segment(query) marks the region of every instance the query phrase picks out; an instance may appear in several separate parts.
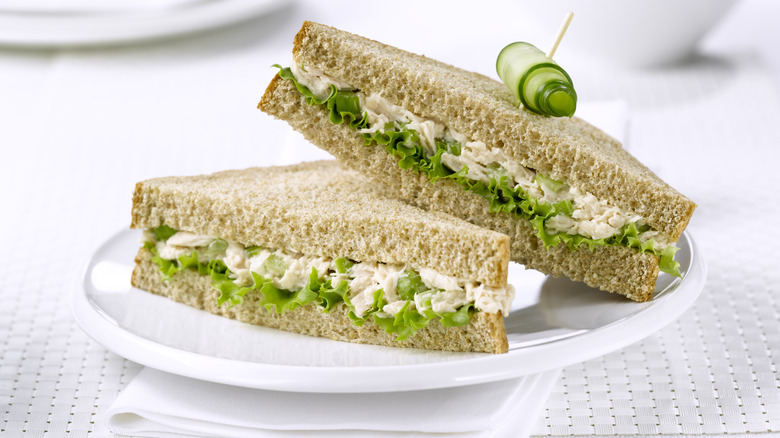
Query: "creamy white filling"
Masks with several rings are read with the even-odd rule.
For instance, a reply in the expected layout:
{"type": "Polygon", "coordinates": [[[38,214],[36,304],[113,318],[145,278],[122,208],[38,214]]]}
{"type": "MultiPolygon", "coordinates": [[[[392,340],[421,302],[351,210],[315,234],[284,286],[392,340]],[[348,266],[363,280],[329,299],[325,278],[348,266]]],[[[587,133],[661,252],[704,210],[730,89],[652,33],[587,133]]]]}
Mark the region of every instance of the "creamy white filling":
{"type": "Polygon", "coordinates": [[[252,271],[270,280],[275,287],[284,290],[299,290],[308,283],[312,268],[316,269],[321,279],[329,277],[334,286],[346,280],[350,291],[350,302],[355,306],[355,314],[362,317],[374,302],[374,294],[378,289],[383,289],[383,299],[387,304],[380,310],[394,316],[406,302],[398,296],[397,288],[398,280],[408,271],[418,271],[423,284],[432,290],[416,295],[410,306],[421,310],[427,308],[425,304],[427,298],[431,298],[430,308],[437,313],[453,312],[472,301],[478,310],[490,313],[502,311],[505,316],[510,312],[515,289],[510,284],[503,288],[492,288],[470,281],[448,276],[427,268],[417,269],[408,265],[364,262],[355,263],[346,273],[338,274],[334,259],[310,256],[279,250],[260,249],[249,256],[244,246],[230,241],[223,252],[211,253],[206,249],[216,238],[212,236],[200,235],[179,231],[166,241],[157,241],[151,232],[144,232],[144,240],[155,244],[161,259],[173,260],[197,250],[201,261],[221,260],[232,273],[234,281],[240,286],[252,285],[252,271]],[[281,275],[266,263],[273,256],[283,261],[286,270],[281,275]]]}
{"type": "Polygon", "coordinates": [[[313,67],[300,67],[294,63],[291,67],[291,71],[296,79],[302,84],[306,85],[315,97],[321,100],[329,96],[331,85],[335,85],[339,90],[344,89],[353,89],[350,86],[327,76],[320,70],[313,67]]]}
{"type": "MultiPolygon", "coordinates": [[[[643,220],[637,214],[609,204],[578,188],[567,185],[557,191],[536,180],[537,172],[510,158],[500,149],[491,147],[480,141],[474,141],[434,120],[420,117],[376,94],[370,95],[357,91],[362,110],[368,115],[369,128],[358,131],[362,133],[373,133],[384,129],[388,122],[405,123],[407,128],[417,131],[420,135],[423,147],[430,156],[436,153],[435,139],[440,138],[458,141],[461,145],[461,152],[459,156],[446,151],[442,156],[442,162],[455,172],[466,166],[468,170],[467,178],[488,183],[500,168],[513,180],[514,186],[523,188],[530,197],[550,203],[571,200],[573,211],[571,216],[559,215],[549,219],[545,222],[546,231],[551,234],[560,232],[572,235],[580,235],[595,239],[604,239],[618,234],[624,225],[643,220]]],[[[298,82],[311,90],[317,96],[327,97],[331,84],[340,89],[354,89],[354,87],[329,77],[317,70],[308,67],[305,72],[293,63],[292,72],[298,82]]],[[[639,234],[640,241],[655,240],[658,248],[669,245],[668,239],[653,230],[639,234]]]]}

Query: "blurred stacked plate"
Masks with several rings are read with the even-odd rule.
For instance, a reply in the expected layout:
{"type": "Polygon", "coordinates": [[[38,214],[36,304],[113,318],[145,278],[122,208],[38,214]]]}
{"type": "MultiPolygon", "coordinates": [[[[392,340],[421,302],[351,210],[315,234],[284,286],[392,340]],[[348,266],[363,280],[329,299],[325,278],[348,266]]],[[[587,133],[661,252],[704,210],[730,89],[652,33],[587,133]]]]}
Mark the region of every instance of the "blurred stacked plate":
{"type": "Polygon", "coordinates": [[[272,12],[286,2],[285,0],[0,0],[0,46],[48,47],[74,47],[123,43],[161,38],[215,28],[247,20],[272,12]]]}

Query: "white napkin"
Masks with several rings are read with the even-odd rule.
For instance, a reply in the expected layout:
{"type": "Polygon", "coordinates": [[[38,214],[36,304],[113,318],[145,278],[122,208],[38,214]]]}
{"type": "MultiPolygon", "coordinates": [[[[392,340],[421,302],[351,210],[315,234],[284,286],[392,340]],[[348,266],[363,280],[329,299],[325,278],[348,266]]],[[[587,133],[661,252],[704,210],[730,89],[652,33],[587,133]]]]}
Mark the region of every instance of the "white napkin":
{"type": "Polygon", "coordinates": [[[132,380],[107,411],[106,417],[109,428],[115,434],[145,437],[337,437],[352,436],[369,437],[426,436],[439,433],[456,434],[460,437],[526,437],[535,423],[559,374],[557,370],[505,381],[461,387],[420,391],[359,394],[328,394],[280,392],[236,387],[192,379],[145,368],[132,380]]]}

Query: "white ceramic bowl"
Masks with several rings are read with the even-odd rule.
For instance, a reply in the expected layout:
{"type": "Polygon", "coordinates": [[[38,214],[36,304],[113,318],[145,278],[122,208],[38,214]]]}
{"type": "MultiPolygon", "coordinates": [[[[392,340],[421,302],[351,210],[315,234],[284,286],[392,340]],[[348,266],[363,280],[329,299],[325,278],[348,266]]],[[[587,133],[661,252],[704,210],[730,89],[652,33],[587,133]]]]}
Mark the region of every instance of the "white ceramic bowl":
{"type": "MultiPolygon", "coordinates": [[[[737,0],[522,0],[523,9],[529,14],[528,18],[542,31],[554,37],[568,11],[574,12],[574,18],[557,53],[576,56],[592,56],[617,64],[634,67],[657,66],[681,61],[693,54],[700,39],[713,28],[737,0]]],[[[549,47],[539,47],[546,51],[549,47]]]]}

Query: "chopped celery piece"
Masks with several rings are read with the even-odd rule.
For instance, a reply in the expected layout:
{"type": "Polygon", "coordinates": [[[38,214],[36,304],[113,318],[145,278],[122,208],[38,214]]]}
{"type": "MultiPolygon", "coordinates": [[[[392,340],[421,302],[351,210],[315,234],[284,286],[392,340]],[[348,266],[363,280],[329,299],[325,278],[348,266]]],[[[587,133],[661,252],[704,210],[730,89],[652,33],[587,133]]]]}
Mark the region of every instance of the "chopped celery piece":
{"type": "Polygon", "coordinates": [[[217,238],[210,243],[206,251],[207,254],[213,257],[214,256],[222,254],[226,251],[228,247],[228,243],[223,239],[217,238]]]}
{"type": "Polygon", "coordinates": [[[345,274],[354,264],[354,263],[345,258],[340,257],[336,259],[335,258],[336,271],[340,274],[345,274]]]}
{"type": "Polygon", "coordinates": [[[151,230],[157,239],[161,241],[165,241],[178,232],[178,231],[166,225],[162,225],[158,227],[151,230]]]}
{"type": "Polygon", "coordinates": [[[536,174],[536,181],[540,187],[544,187],[548,188],[554,192],[558,192],[559,191],[566,186],[566,184],[548,177],[546,177],[540,174],[536,174]]]}
{"type": "Polygon", "coordinates": [[[279,276],[284,276],[285,272],[287,268],[283,258],[275,254],[271,254],[266,260],[263,265],[263,268],[279,276]]]}
{"type": "Polygon", "coordinates": [[[263,249],[261,246],[253,245],[254,246],[249,246],[245,248],[245,252],[246,256],[250,258],[258,255],[263,249]]]}

